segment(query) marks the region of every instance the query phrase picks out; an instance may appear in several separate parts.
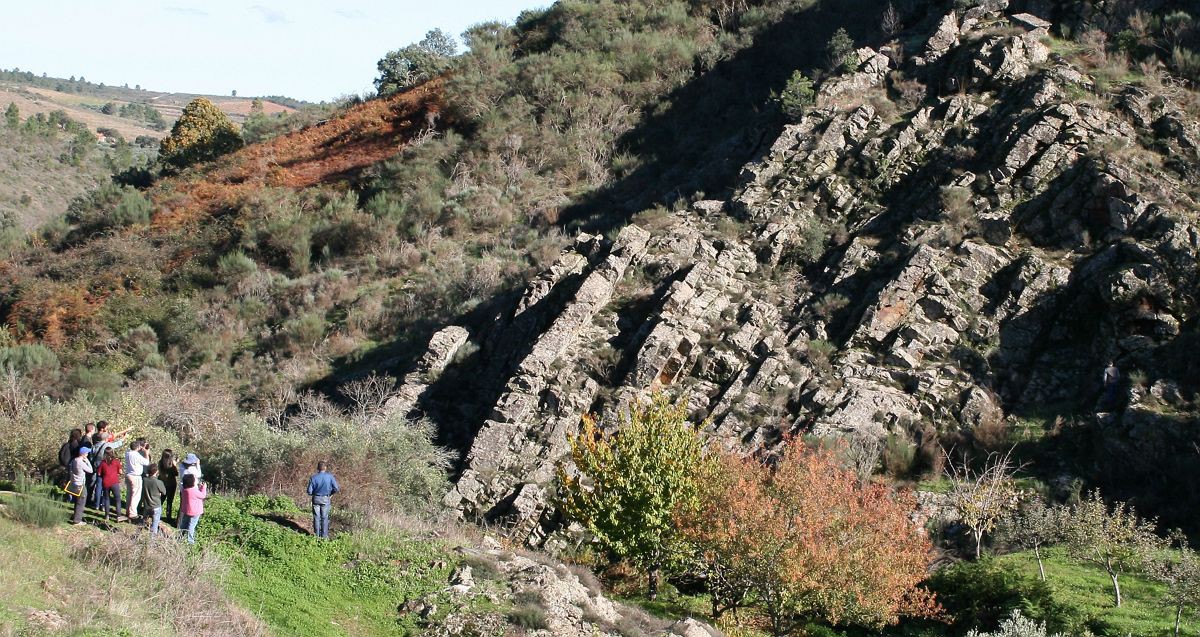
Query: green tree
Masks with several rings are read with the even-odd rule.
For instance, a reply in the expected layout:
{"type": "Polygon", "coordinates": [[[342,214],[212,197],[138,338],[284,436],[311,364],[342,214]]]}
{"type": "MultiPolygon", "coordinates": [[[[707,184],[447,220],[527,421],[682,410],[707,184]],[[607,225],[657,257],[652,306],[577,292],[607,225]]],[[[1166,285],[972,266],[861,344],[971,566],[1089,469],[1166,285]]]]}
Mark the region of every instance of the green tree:
{"type": "Polygon", "coordinates": [[[1153,552],[1148,556],[1146,570],[1152,577],[1165,585],[1166,589],[1160,604],[1174,612],[1174,633],[1175,637],[1179,637],[1182,620],[1185,614],[1195,614],[1200,607],[1200,553],[1189,546],[1186,536],[1177,531],[1172,534],[1179,550],[1153,552]]]}
{"type": "Polygon", "coordinates": [[[379,95],[390,95],[435,77],[447,70],[457,49],[454,39],[440,29],[435,29],[428,32],[424,38],[419,42],[388,53],[377,64],[379,76],[374,82],[379,95]]]}
{"type": "Polygon", "coordinates": [[[656,597],[660,572],[679,563],[687,554],[685,542],[674,517],[681,512],[694,511],[699,505],[700,488],[715,466],[715,461],[705,453],[696,429],[687,420],[685,404],[673,404],[659,394],[649,404],[633,403],[614,434],[603,433],[593,418],[585,416],[581,432],[571,442],[571,455],[580,475],[575,475],[560,467],[563,509],[567,515],[583,524],[608,550],[647,572],[648,595],[652,600],[656,597]]]}
{"type": "Polygon", "coordinates": [[[852,71],[858,62],[854,41],[844,28],[838,28],[827,44],[826,49],[829,59],[830,70],[847,72],[852,71]]]}
{"type": "Polygon", "coordinates": [[[1112,582],[1115,606],[1119,608],[1122,604],[1119,575],[1137,568],[1147,554],[1162,546],[1162,541],[1154,533],[1154,522],[1140,519],[1133,508],[1124,503],[1118,503],[1110,509],[1096,490],[1076,504],[1062,510],[1062,529],[1066,547],[1069,554],[1076,559],[1099,566],[1105,570],[1112,582]]]}
{"type": "Polygon", "coordinates": [[[814,103],[815,93],[812,80],[798,70],[792,74],[778,100],[783,114],[791,121],[798,121],[809,107],[814,103]]]}
{"type": "Polygon", "coordinates": [[[5,112],[5,116],[6,126],[11,129],[14,129],[18,127],[20,123],[20,114],[19,107],[11,101],[5,112]]]}
{"type": "Polygon", "coordinates": [[[1061,527],[1058,509],[1046,506],[1045,502],[1039,497],[1035,497],[1033,500],[1003,520],[1000,525],[999,534],[1007,541],[1021,548],[1033,550],[1038,564],[1040,581],[1047,581],[1041,550],[1045,546],[1058,540],[1061,536],[1061,527]]]}
{"type": "Polygon", "coordinates": [[[240,133],[231,120],[208,99],[201,97],[195,99],[185,107],[172,129],[170,135],[161,142],[159,153],[162,160],[165,164],[178,168],[183,168],[199,162],[210,160],[238,149],[243,143],[240,133]]]}

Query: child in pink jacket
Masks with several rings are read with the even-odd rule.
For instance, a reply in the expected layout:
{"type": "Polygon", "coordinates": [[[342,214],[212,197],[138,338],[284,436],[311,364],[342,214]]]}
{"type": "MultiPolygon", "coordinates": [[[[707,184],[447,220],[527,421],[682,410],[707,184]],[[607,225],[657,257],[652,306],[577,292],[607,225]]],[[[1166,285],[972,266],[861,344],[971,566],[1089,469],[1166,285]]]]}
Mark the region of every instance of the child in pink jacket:
{"type": "Polygon", "coordinates": [[[187,541],[191,544],[195,544],[195,532],[198,521],[204,510],[204,501],[207,497],[206,485],[202,483],[198,484],[195,475],[188,474],[183,477],[183,489],[181,493],[178,526],[181,535],[186,533],[187,541]]]}

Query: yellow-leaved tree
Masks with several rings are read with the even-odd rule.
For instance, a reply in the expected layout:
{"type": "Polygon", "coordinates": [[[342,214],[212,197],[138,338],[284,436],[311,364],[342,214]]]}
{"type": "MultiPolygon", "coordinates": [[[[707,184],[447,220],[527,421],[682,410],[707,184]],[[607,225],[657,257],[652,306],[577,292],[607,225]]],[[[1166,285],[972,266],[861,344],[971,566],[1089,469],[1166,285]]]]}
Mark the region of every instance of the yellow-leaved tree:
{"type": "Polygon", "coordinates": [[[214,104],[206,98],[200,97],[195,99],[186,106],[175,123],[169,136],[162,140],[158,155],[165,165],[176,168],[184,168],[199,162],[210,160],[238,149],[243,145],[242,137],[236,125],[214,104]]]}
{"type": "Polygon", "coordinates": [[[648,578],[648,598],[655,599],[660,571],[682,562],[687,553],[685,542],[674,517],[698,508],[701,484],[716,470],[714,459],[706,454],[696,428],[687,421],[686,405],[672,403],[660,394],[648,404],[634,403],[614,433],[602,432],[593,418],[585,416],[580,434],[571,441],[573,460],[581,475],[577,476],[560,468],[564,513],[584,525],[608,551],[646,571],[648,578]]]}

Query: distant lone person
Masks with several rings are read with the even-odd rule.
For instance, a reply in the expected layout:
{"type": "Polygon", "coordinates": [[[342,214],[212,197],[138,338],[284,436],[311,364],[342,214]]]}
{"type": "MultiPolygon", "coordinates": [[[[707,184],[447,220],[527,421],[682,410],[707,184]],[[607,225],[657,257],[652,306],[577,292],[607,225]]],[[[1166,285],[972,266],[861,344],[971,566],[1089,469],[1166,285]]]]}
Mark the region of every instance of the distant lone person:
{"type": "Polygon", "coordinates": [[[1114,361],[1110,360],[1104,371],[1103,378],[1103,386],[1104,390],[1103,401],[1105,408],[1112,408],[1116,406],[1118,391],[1120,383],[1120,372],[1114,361]]]}
{"type": "Polygon", "coordinates": [[[339,492],[340,488],[333,474],[327,472],[325,462],[321,461],[317,463],[317,473],[311,477],[306,492],[311,496],[313,516],[313,524],[314,534],[319,538],[328,538],[329,528],[329,518],[331,502],[331,496],[339,492]]]}

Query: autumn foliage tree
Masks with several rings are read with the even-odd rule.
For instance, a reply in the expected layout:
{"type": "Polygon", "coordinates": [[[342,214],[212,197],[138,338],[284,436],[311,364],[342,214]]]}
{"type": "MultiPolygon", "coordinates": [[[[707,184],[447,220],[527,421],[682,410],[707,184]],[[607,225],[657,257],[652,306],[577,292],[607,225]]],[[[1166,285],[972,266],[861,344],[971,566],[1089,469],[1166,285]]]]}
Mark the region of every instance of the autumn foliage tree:
{"type": "Polygon", "coordinates": [[[853,471],[844,467],[830,451],[808,448],[799,442],[790,444],[773,470],[754,459],[724,459],[724,477],[713,482],[695,513],[679,516],[685,537],[695,545],[712,572],[719,573],[724,590],[714,590],[729,608],[748,594],[762,606],[770,618],[773,634],[786,635],[803,622],[815,620],[877,628],[897,623],[901,616],[929,617],[938,613],[932,594],[917,585],[926,577],[931,544],[910,518],[916,504],[912,496],[880,484],[860,482],[853,471]]]}
{"type": "Polygon", "coordinates": [[[673,516],[699,507],[700,486],[711,473],[713,464],[705,452],[697,431],[687,420],[686,406],[670,402],[661,394],[648,403],[633,403],[614,433],[603,432],[594,418],[584,417],[581,432],[571,442],[571,455],[579,476],[559,468],[563,512],[584,525],[607,550],[647,572],[649,598],[656,598],[660,571],[681,562],[687,551],[673,516]]]}
{"type": "Polygon", "coordinates": [[[168,166],[183,168],[200,162],[207,161],[236,150],[242,146],[243,140],[237,127],[216,105],[206,98],[200,97],[195,99],[186,106],[175,123],[169,136],[160,143],[159,158],[168,166]]]}

